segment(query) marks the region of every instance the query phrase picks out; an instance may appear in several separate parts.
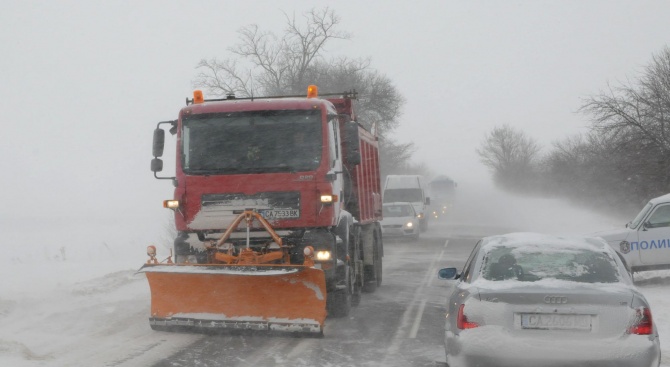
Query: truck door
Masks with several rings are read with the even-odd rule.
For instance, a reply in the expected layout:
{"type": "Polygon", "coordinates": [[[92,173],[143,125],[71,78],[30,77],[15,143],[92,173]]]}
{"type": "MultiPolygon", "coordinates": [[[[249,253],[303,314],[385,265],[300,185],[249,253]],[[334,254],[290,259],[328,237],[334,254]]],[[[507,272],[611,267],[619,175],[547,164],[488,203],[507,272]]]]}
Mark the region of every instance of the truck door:
{"type": "Polygon", "coordinates": [[[664,203],[655,207],[644,222],[638,227],[638,241],[636,250],[640,252],[640,260],[645,265],[666,264],[670,263],[670,203],[664,203]]]}
{"type": "MultiPolygon", "coordinates": [[[[340,152],[341,143],[338,126],[338,120],[336,116],[328,121],[328,126],[329,172],[343,172],[342,166],[341,151],[340,152]]],[[[344,192],[343,175],[339,174],[337,179],[333,181],[333,191],[332,193],[338,196],[338,201],[333,203],[336,214],[340,212],[340,207],[344,198],[344,192]]]]}

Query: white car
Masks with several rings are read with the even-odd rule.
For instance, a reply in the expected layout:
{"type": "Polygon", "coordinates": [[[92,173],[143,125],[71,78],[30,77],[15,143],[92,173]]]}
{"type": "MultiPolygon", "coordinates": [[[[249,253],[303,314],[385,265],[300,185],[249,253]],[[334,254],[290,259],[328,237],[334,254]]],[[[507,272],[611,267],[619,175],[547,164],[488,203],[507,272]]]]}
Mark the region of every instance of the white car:
{"type": "Polygon", "coordinates": [[[593,234],[606,240],[608,244],[624,257],[632,272],[670,268],[670,193],[650,200],[647,204],[633,220],[625,225],[623,229],[600,232],[593,234]]]}
{"type": "Polygon", "coordinates": [[[408,202],[394,202],[392,203],[384,203],[383,206],[382,235],[386,237],[390,237],[397,236],[397,237],[406,236],[416,240],[420,234],[420,221],[412,204],[408,202]]]}
{"type": "Polygon", "coordinates": [[[622,260],[605,241],[599,238],[557,236],[532,233],[513,233],[483,238],[475,247],[460,273],[456,268],[442,268],[437,276],[451,281],[453,291],[447,296],[445,334],[445,347],[447,363],[451,367],[493,366],[498,367],[557,367],[578,366],[603,367],[624,366],[659,367],[661,354],[659,336],[650,306],[643,294],[636,288],[622,260]]]}

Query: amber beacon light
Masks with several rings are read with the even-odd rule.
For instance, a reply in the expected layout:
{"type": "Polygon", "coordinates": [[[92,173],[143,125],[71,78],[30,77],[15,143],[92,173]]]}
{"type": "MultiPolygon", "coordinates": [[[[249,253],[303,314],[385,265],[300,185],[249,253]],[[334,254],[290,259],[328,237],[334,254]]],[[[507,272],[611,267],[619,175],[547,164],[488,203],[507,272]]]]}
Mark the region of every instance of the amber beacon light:
{"type": "Polygon", "coordinates": [[[193,93],[193,103],[195,104],[199,104],[204,102],[204,96],[202,91],[200,90],[195,90],[193,93]]]}
{"type": "Polygon", "coordinates": [[[307,98],[317,98],[318,96],[318,89],[316,85],[309,85],[307,89],[307,98]]]}

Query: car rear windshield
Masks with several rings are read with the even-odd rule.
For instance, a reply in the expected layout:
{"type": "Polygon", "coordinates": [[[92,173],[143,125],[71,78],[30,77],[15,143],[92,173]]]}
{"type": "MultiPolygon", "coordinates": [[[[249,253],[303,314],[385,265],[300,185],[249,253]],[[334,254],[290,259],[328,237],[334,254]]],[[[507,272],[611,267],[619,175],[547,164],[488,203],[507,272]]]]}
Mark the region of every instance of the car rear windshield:
{"type": "Polygon", "coordinates": [[[510,279],[522,281],[536,281],[549,278],[586,283],[619,283],[621,279],[616,262],[609,253],[577,248],[563,249],[548,248],[542,249],[540,245],[529,248],[519,247],[495,247],[487,253],[482,270],[482,276],[489,280],[505,280],[510,279]]]}

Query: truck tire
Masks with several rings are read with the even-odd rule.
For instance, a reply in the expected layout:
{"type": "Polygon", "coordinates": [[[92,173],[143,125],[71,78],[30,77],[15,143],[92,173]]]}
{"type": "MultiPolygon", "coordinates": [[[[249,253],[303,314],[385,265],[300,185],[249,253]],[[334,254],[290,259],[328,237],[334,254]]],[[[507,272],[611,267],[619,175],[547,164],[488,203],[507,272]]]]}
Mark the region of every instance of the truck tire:
{"type": "Polygon", "coordinates": [[[368,279],[364,284],[363,291],[367,293],[371,293],[375,292],[378,286],[381,286],[382,280],[382,258],[378,238],[375,234],[374,239],[373,256],[373,260],[374,264],[372,266],[368,266],[366,270],[366,279],[368,279]]]}
{"type": "Polygon", "coordinates": [[[382,242],[378,241],[376,236],[376,242],[375,249],[377,250],[375,253],[376,262],[375,269],[375,273],[376,283],[378,287],[382,285],[383,275],[383,257],[382,242]]]}
{"type": "Polygon", "coordinates": [[[187,258],[192,253],[190,244],[186,240],[189,236],[182,232],[177,235],[174,241],[174,261],[177,263],[183,263],[187,258]]]}
{"type": "Polygon", "coordinates": [[[360,231],[355,228],[350,228],[349,251],[351,257],[349,266],[353,273],[351,277],[353,283],[352,302],[351,301],[352,306],[359,306],[361,299],[362,290],[364,283],[364,265],[361,256],[362,256],[360,248],[360,231]]]}
{"type": "Polygon", "coordinates": [[[338,289],[327,294],[327,303],[328,315],[335,318],[339,318],[348,316],[352,307],[353,285],[353,270],[347,265],[345,269],[346,275],[346,289],[338,289]]]}

